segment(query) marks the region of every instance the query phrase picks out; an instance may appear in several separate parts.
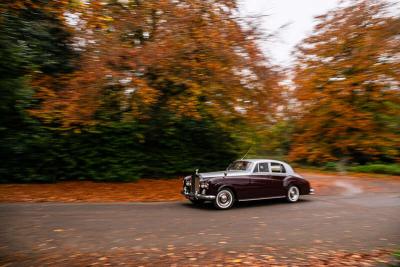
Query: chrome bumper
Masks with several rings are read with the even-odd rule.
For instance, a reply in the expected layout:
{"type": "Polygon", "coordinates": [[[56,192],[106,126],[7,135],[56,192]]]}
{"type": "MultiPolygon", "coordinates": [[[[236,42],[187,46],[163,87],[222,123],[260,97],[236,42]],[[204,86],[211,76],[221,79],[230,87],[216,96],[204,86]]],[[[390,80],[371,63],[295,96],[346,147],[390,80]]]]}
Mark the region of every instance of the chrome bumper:
{"type": "Polygon", "coordinates": [[[196,193],[195,194],[191,193],[187,193],[183,191],[181,191],[181,194],[185,196],[186,198],[191,199],[196,199],[209,200],[213,200],[217,197],[216,196],[212,195],[204,195],[196,193]]]}
{"type": "Polygon", "coordinates": [[[310,190],[310,193],[308,194],[313,195],[315,194],[315,191],[312,187],[310,190]]]}

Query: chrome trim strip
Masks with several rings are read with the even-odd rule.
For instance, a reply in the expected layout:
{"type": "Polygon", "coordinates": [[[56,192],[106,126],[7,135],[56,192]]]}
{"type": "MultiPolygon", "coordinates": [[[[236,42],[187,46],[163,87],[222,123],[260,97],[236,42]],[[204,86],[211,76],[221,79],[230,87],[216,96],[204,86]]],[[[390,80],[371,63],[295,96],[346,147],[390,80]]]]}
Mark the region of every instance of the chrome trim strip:
{"type": "Polygon", "coordinates": [[[213,200],[217,197],[213,195],[205,195],[199,194],[196,192],[195,194],[191,193],[186,193],[188,192],[181,191],[181,194],[188,198],[202,199],[207,200],[213,200]]]}
{"type": "Polygon", "coordinates": [[[312,187],[310,190],[310,193],[308,194],[313,195],[315,194],[315,191],[312,187]]]}
{"type": "Polygon", "coordinates": [[[287,197],[284,195],[282,196],[276,196],[272,197],[260,198],[244,199],[239,200],[239,202],[246,201],[261,200],[272,199],[283,198],[287,197]]]}
{"type": "Polygon", "coordinates": [[[211,195],[203,195],[197,194],[196,197],[198,199],[210,200],[214,200],[216,197],[217,196],[211,195]]]}

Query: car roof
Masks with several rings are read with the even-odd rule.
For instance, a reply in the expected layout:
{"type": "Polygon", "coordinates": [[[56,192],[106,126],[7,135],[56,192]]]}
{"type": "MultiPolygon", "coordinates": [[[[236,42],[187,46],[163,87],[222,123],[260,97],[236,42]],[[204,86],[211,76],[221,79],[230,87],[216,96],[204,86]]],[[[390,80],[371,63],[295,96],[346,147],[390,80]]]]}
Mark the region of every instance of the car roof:
{"type": "Polygon", "coordinates": [[[287,163],[282,161],[270,159],[240,159],[237,161],[245,161],[250,162],[256,164],[260,162],[272,162],[279,163],[284,165],[287,173],[293,174],[294,172],[293,168],[287,163]]]}
{"type": "Polygon", "coordinates": [[[270,159],[239,159],[236,161],[246,161],[254,163],[269,161],[270,162],[275,162],[280,163],[287,164],[286,162],[270,159]]]}

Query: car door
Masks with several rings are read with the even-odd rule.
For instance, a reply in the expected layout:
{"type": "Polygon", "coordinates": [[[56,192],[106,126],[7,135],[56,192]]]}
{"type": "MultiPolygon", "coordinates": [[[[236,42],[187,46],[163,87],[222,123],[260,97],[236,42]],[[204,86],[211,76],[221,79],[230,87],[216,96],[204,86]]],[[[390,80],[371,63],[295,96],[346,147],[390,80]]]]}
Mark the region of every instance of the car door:
{"type": "Polygon", "coordinates": [[[233,175],[223,179],[225,185],[228,185],[233,187],[234,188],[237,195],[238,199],[247,199],[252,197],[252,192],[250,182],[250,177],[246,174],[247,175],[236,174],[238,175],[233,175]]]}
{"type": "Polygon", "coordinates": [[[270,171],[270,191],[273,197],[274,196],[283,196],[287,194],[283,185],[284,179],[287,177],[287,173],[285,168],[284,165],[278,162],[270,162],[270,167],[269,165],[270,171]]]}
{"type": "Polygon", "coordinates": [[[259,162],[255,167],[251,176],[250,177],[250,186],[253,197],[251,198],[267,198],[273,196],[274,191],[271,188],[271,180],[272,180],[270,175],[268,162],[259,162]]]}

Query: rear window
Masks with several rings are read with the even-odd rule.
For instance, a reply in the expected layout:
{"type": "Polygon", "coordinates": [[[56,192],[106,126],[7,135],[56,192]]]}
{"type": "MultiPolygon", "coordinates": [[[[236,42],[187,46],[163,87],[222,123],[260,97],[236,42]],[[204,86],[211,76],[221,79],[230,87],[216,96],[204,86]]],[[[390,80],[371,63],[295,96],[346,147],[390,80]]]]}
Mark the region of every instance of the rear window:
{"type": "Polygon", "coordinates": [[[279,163],[271,162],[271,172],[276,173],[286,173],[286,171],[283,165],[279,163]]]}

